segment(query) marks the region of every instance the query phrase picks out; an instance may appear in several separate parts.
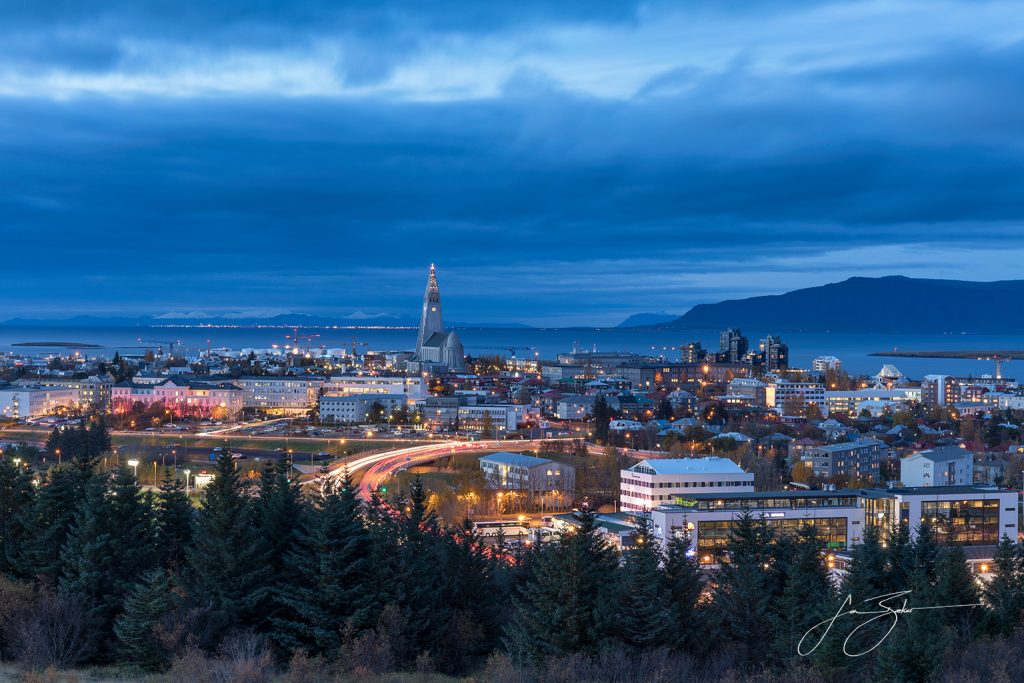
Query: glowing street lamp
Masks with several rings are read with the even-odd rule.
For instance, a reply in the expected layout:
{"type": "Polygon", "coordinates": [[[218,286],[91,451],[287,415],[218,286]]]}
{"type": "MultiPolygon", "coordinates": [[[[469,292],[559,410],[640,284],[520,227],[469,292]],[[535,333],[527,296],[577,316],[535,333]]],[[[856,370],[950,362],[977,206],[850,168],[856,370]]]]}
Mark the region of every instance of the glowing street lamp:
{"type": "Polygon", "coordinates": [[[135,459],[129,459],[126,464],[129,466],[133,467],[133,474],[137,479],[137,469],[139,464],[139,460],[135,459]]]}

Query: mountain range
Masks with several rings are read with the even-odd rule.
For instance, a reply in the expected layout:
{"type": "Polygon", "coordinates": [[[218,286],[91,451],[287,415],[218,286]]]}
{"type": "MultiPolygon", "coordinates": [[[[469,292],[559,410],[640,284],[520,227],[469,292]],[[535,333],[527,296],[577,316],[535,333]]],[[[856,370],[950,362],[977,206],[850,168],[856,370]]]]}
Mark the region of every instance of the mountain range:
{"type": "Polygon", "coordinates": [[[661,328],[687,330],[719,330],[730,327],[777,332],[892,333],[950,334],[1024,334],[1024,280],[985,282],[912,278],[901,276],[855,277],[836,283],[801,289],[778,295],[760,296],[698,305],[674,320],[653,326],[661,328]]]}
{"type": "MultiPolygon", "coordinates": [[[[0,322],[0,325],[34,327],[135,327],[208,325],[212,326],[323,327],[378,327],[395,328],[418,327],[419,318],[388,313],[369,314],[359,311],[352,314],[329,316],[294,313],[282,313],[271,315],[229,314],[225,315],[212,315],[199,312],[136,316],[96,316],[84,315],[55,319],[38,319],[14,318],[0,322]]],[[[491,323],[481,322],[471,323],[451,322],[446,326],[456,328],[530,328],[522,323],[491,323]]]]}

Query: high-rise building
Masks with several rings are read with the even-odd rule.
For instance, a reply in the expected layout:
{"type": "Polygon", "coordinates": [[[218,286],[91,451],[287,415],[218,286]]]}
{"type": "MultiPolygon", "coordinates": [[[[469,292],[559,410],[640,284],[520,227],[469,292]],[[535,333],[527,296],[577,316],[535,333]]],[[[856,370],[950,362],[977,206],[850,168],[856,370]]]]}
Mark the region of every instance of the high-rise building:
{"type": "Polygon", "coordinates": [[[730,328],[720,332],[720,354],[725,362],[736,363],[742,362],[743,358],[747,353],[749,346],[749,342],[742,334],[741,330],[737,328],[730,328]]]}
{"type": "Polygon", "coordinates": [[[703,347],[701,342],[689,342],[681,346],[681,362],[691,364],[704,362],[707,355],[707,351],[703,347]]]}
{"type": "Polygon", "coordinates": [[[448,331],[444,329],[441,308],[441,299],[437,282],[435,265],[431,264],[423,300],[423,304],[415,354],[409,362],[409,367],[419,371],[444,370],[460,370],[464,368],[464,349],[458,335],[454,330],[448,331]]]}
{"type": "Polygon", "coordinates": [[[789,357],[788,346],[782,342],[779,336],[775,335],[770,335],[760,341],[759,349],[762,360],[763,367],[766,372],[772,372],[778,370],[784,370],[788,368],[788,361],[789,357]]]}

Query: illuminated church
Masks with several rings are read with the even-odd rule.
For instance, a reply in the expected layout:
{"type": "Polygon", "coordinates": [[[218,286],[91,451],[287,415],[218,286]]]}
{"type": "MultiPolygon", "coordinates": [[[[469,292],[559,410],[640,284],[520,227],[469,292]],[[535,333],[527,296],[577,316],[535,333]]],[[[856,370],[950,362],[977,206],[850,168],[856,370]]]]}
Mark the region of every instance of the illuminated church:
{"type": "Polygon", "coordinates": [[[426,289],[424,294],[423,305],[415,353],[408,363],[410,369],[422,372],[428,371],[463,370],[465,366],[463,346],[455,330],[446,331],[443,325],[440,294],[436,277],[435,266],[431,263],[426,289]]]}

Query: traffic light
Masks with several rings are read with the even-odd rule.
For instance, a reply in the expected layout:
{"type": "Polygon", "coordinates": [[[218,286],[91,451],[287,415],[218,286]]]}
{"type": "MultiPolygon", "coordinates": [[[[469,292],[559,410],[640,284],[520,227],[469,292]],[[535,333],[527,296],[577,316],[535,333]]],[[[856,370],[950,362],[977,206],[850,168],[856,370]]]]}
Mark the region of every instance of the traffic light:
{"type": "Polygon", "coordinates": [[[382,486],[378,488],[380,492],[385,493],[387,492],[387,488],[386,486],[382,486]]]}

